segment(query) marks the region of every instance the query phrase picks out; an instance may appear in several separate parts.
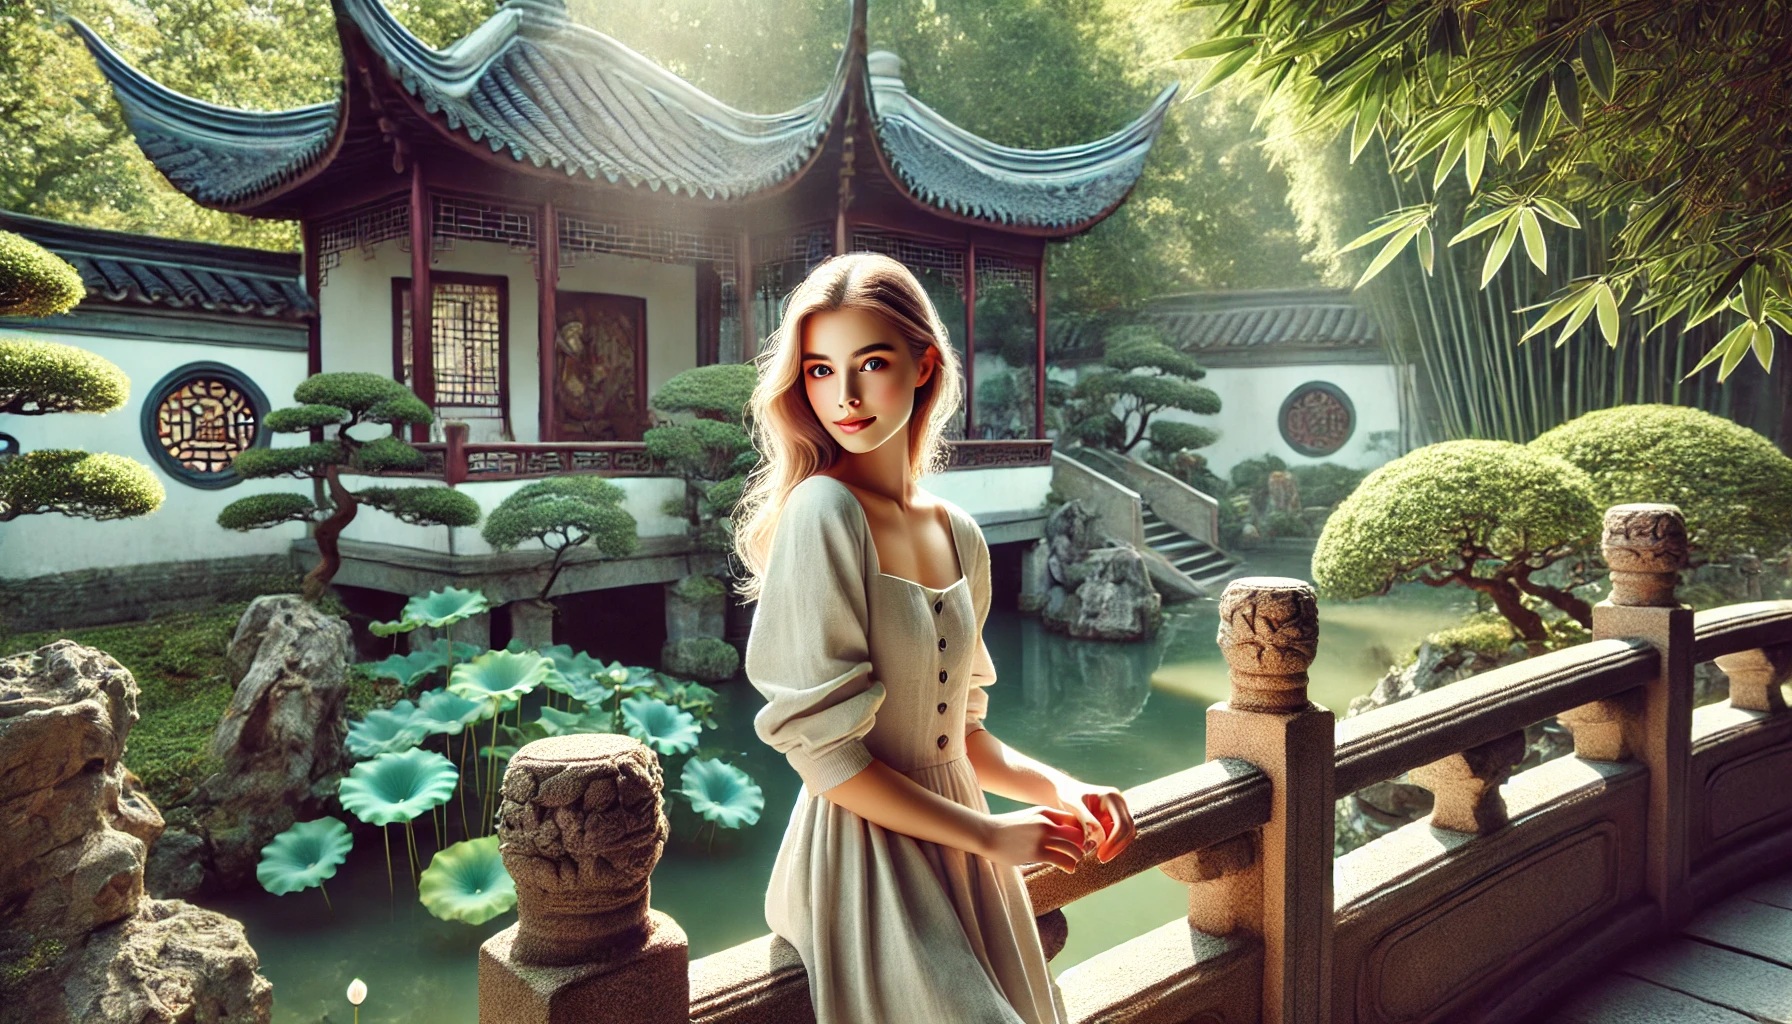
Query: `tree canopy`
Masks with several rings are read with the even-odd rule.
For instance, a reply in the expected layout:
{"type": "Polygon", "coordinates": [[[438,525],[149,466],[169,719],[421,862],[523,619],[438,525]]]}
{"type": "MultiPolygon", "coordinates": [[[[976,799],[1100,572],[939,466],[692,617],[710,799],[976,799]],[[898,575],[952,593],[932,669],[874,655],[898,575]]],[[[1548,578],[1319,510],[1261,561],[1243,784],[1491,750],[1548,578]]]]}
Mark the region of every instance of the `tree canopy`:
{"type": "Polygon", "coordinates": [[[1417,183],[1425,200],[1399,209],[1347,247],[1382,243],[1362,280],[1372,277],[1410,246],[1429,274],[1441,236],[1452,245],[1479,238],[1488,246],[1480,279],[1484,286],[1522,240],[1526,259],[1547,270],[1544,222],[1578,230],[1574,205],[1618,225],[1604,261],[1559,289],[1529,332],[1559,331],[1558,344],[1591,318],[1609,344],[1617,344],[1622,311],[1644,316],[1655,329],[1675,322],[1686,328],[1722,315],[1730,328],[1694,370],[1718,361],[1721,380],[1751,351],[1763,367],[1771,367],[1775,329],[1792,334],[1792,83],[1779,60],[1792,27],[1792,8],[1783,0],[1731,5],[1710,0],[1603,0],[1566,6],[1541,0],[1483,4],[1389,0],[1182,0],[1181,7],[1222,7],[1211,37],[1182,51],[1182,59],[1213,58],[1201,87],[1238,75],[1264,87],[1271,102],[1291,112],[1300,128],[1330,135],[1348,130],[1353,156],[1381,138],[1394,169],[1417,183]],[[1441,189],[1458,174],[1470,197],[1465,210],[1441,189]]]}

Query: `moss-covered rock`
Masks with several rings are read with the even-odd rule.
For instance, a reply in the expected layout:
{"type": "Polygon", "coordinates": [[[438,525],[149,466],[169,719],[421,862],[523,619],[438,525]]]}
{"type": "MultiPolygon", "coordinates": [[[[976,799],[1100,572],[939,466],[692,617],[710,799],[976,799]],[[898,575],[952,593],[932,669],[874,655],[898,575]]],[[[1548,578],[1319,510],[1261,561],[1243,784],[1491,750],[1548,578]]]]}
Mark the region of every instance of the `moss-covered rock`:
{"type": "Polygon", "coordinates": [[[734,646],[721,639],[713,637],[691,637],[668,643],[662,650],[661,669],[669,675],[710,683],[725,681],[735,675],[740,666],[740,653],[734,646]]]}

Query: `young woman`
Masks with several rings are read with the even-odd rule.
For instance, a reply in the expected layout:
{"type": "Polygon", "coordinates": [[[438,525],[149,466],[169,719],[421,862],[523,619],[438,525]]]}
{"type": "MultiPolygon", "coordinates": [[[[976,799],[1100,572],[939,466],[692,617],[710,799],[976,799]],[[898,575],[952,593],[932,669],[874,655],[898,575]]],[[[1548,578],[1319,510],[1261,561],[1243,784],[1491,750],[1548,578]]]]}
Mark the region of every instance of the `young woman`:
{"type": "Polygon", "coordinates": [[[1133,822],[1119,790],[1083,783],[1006,747],[983,724],[995,671],[981,634],[991,603],[989,551],[978,523],[956,504],[923,491],[915,481],[945,462],[944,430],[963,397],[959,365],[937,313],[913,274],[891,257],[858,252],[826,260],[790,295],[781,328],[757,358],[760,374],[749,408],[762,463],[752,474],[734,516],[736,552],[750,571],[741,596],[758,602],[744,660],[744,673],[767,701],[754,720],[759,737],[786,756],[803,781],[768,884],[767,925],[796,948],[806,966],[817,1024],[901,1024],[912,1020],[973,1024],[1059,1024],[1067,1015],[1048,969],[1019,864],[1044,861],[1070,873],[1090,852],[1106,863],[1132,842],[1133,822]],[[1004,814],[990,813],[984,790],[1036,805],[1004,814]]]}

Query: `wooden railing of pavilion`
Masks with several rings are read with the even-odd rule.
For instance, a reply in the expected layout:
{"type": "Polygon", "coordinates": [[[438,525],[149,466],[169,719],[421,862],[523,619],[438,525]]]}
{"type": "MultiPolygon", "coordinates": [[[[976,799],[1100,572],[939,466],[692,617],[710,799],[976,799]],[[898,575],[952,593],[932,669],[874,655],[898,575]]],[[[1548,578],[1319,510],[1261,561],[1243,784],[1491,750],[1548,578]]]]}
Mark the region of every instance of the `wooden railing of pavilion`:
{"type": "MultiPolygon", "coordinates": [[[[543,478],[566,474],[601,474],[607,476],[662,476],[670,473],[649,456],[644,442],[469,442],[465,423],[451,422],[444,427],[445,441],[413,444],[427,459],[424,468],[415,472],[395,471],[379,474],[443,480],[450,485],[469,482],[543,478]]],[[[948,441],[951,452],[948,470],[1051,465],[1051,439],[990,440],[959,439],[948,441]]]]}
{"type": "MultiPolygon", "coordinates": [[[[1703,904],[1792,860],[1792,724],[1780,687],[1792,672],[1792,601],[1753,602],[1693,614],[1673,592],[1687,553],[1683,518],[1672,505],[1621,505],[1607,511],[1603,543],[1613,594],[1595,607],[1593,641],[1499,669],[1339,722],[1306,699],[1307,672],[1319,640],[1313,589],[1303,581],[1263,577],[1235,580],[1221,598],[1218,642],[1231,670],[1231,699],[1208,709],[1206,762],[1128,791],[1138,839],[1109,865],[1087,860],[1073,875],[1035,864],[1024,872],[1049,955],[1065,943],[1063,906],[1154,866],[1188,885],[1188,914],[1066,970],[1059,980],[1073,1021],[1228,1023],[1518,1022],[1624,949],[1673,929],[1703,904]],[[1334,799],[1405,771],[1436,795],[1434,814],[1333,861],[1334,799]],[[1573,730],[1576,752],[1510,777],[1524,750],[1523,728],[1555,714],[1573,730]],[[1694,709],[1693,665],[1714,660],[1732,682],[1728,701],[1694,709]]],[[[768,935],[691,962],[677,922],[648,906],[648,882],[665,837],[657,761],[629,737],[585,736],[542,740],[521,749],[505,773],[500,847],[519,889],[518,923],[486,942],[479,955],[481,1021],[812,1022],[804,969],[789,945],[768,935]]]]}

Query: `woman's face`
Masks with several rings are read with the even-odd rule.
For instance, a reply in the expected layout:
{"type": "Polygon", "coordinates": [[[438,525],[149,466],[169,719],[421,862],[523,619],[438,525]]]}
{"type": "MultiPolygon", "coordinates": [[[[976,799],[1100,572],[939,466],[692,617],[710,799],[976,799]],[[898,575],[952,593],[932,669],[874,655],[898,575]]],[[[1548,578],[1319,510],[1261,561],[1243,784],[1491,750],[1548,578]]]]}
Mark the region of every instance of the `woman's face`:
{"type": "Polygon", "coordinates": [[[854,308],[813,313],[805,323],[801,357],[804,386],[812,410],[837,443],[851,453],[872,451],[903,428],[913,413],[917,388],[930,377],[938,358],[930,349],[918,364],[899,335],[872,314],[854,308]],[[868,421],[850,431],[842,427],[841,421],[868,421]]]}

